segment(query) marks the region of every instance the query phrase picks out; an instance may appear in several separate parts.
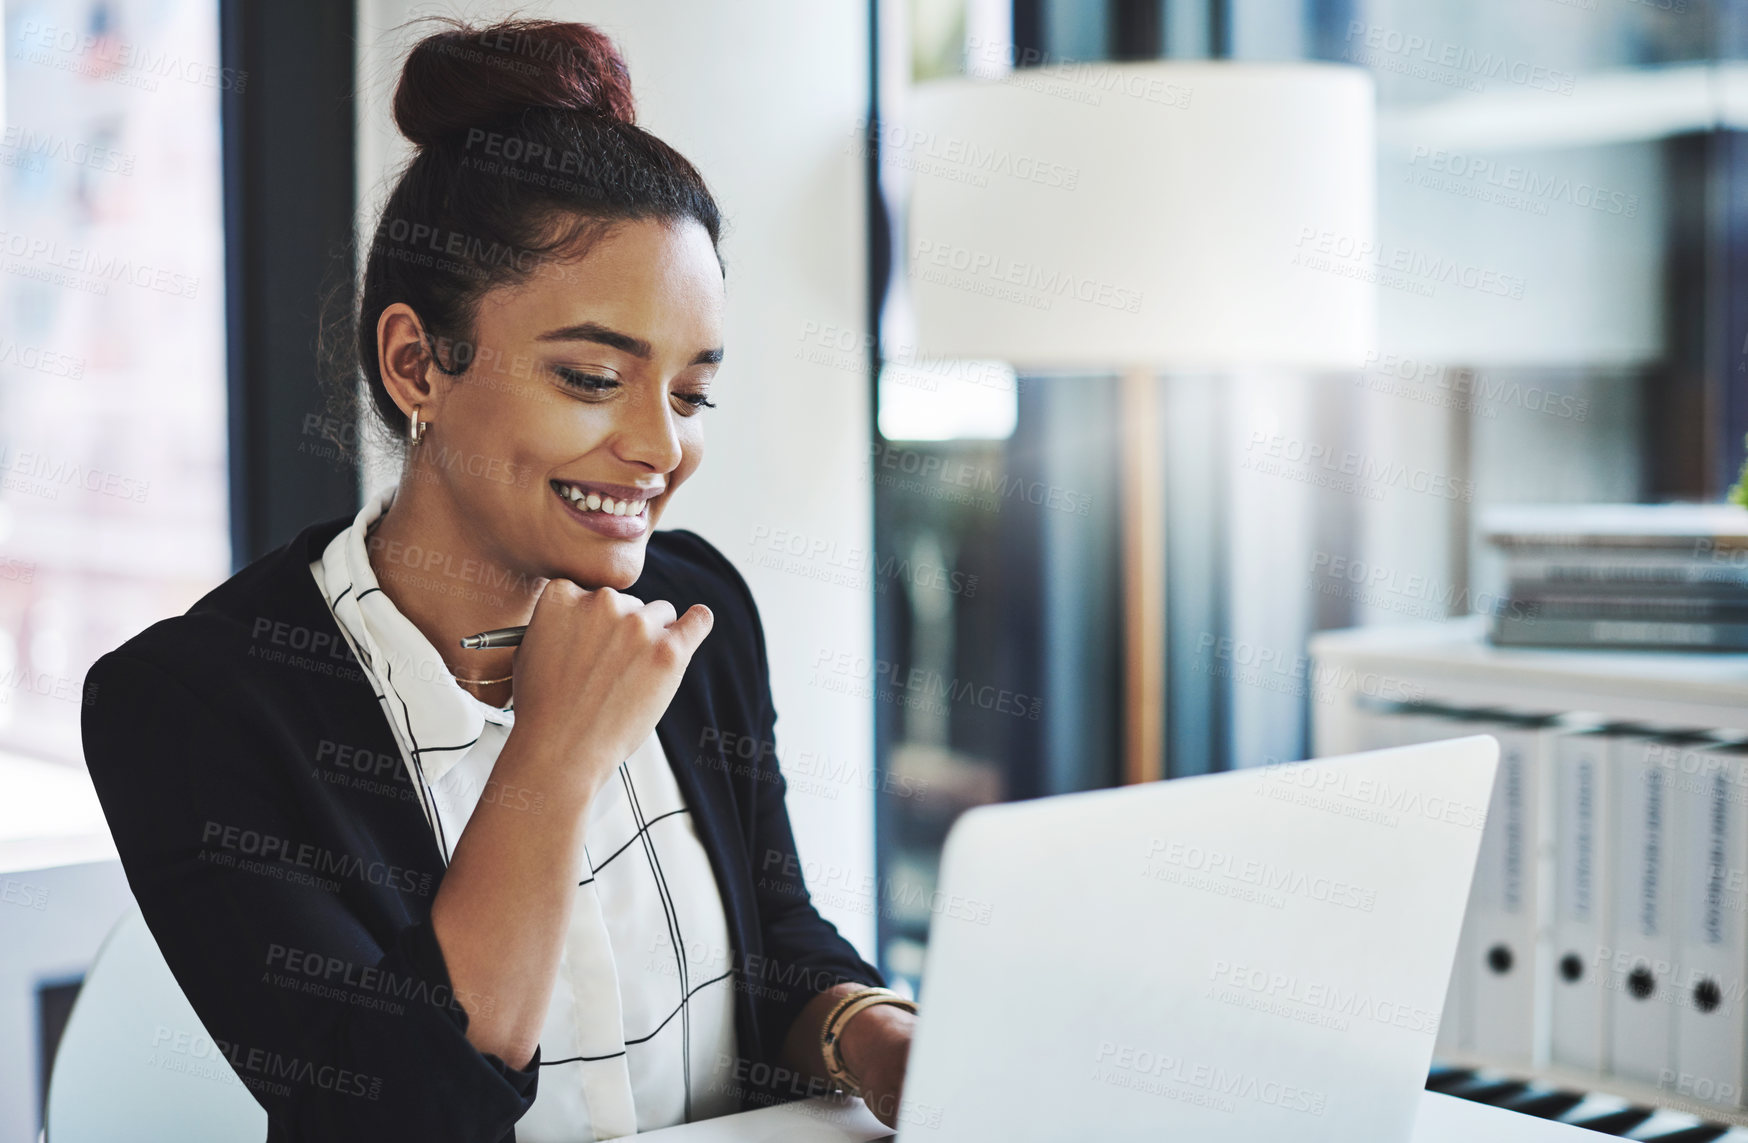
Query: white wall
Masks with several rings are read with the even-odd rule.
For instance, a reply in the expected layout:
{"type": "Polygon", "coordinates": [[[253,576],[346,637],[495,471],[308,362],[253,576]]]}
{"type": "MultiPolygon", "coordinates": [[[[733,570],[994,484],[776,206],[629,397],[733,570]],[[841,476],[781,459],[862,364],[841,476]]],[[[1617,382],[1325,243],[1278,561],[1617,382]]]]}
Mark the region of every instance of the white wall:
{"type": "MultiPolygon", "coordinates": [[[[856,123],[865,112],[868,81],[867,5],[846,0],[594,0],[513,5],[518,15],[579,20],[598,25],[615,39],[629,64],[641,123],[681,151],[703,171],[727,217],[723,247],[728,276],[727,352],[708,426],[707,458],[663,521],[704,534],[742,568],[759,602],[769,645],[781,754],[792,783],[789,806],[808,879],[822,911],[872,960],[875,902],[860,889],[873,872],[872,713],[871,701],[811,685],[816,657],[846,655],[866,663],[873,658],[872,597],[866,589],[818,580],[872,547],[871,497],[866,479],[870,415],[863,336],[865,329],[865,199],[856,123]],[[772,546],[794,536],[815,555],[786,562],[772,546]],[[847,334],[827,345],[829,329],[847,334]]],[[[388,101],[401,55],[420,31],[395,27],[413,16],[437,13],[492,19],[512,4],[413,4],[403,0],[362,0],[359,19],[361,220],[373,218],[390,172],[406,155],[389,119],[388,101]]]]}

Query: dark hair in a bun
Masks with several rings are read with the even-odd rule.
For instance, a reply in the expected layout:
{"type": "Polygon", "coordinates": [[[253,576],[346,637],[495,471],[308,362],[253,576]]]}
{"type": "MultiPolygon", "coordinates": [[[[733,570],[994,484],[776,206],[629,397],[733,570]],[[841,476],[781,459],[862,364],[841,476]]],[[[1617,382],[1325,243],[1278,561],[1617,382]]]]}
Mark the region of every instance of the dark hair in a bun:
{"type": "Polygon", "coordinates": [[[491,288],[524,280],[548,257],[575,257],[617,220],[698,221],[718,247],[722,225],[718,208],[698,170],[674,149],[636,125],[628,68],[610,39],[589,24],[519,19],[483,27],[445,19],[446,29],[419,41],[405,61],[393,100],[393,119],[417,150],[386,202],[368,250],[361,291],[348,336],[356,366],[340,370],[349,391],[361,371],[378,417],[393,433],[404,418],[381,381],[375,334],[381,311],[398,301],[410,305],[434,339],[437,367],[453,375],[465,373],[473,359],[472,328],[479,301],[491,288]]]}
{"type": "Polygon", "coordinates": [[[590,112],[631,124],[635,118],[628,68],[610,39],[590,25],[549,21],[511,21],[472,32],[464,26],[420,40],[406,59],[393,101],[394,120],[401,133],[416,145],[425,146],[531,107],[590,112]]]}

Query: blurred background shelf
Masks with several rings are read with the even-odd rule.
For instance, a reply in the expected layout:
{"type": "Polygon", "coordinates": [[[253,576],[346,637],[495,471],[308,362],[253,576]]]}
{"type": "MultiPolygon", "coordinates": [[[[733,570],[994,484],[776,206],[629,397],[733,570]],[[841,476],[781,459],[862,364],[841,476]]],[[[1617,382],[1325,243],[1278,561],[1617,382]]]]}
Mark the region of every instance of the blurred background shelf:
{"type": "Polygon", "coordinates": [[[1673,653],[1492,647],[1485,641],[1487,618],[1477,615],[1455,620],[1321,632],[1312,637],[1314,754],[1324,756],[1354,748],[1365,713],[1359,700],[1419,701],[1465,707],[1499,707],[1523,713],[1585,713],[1605,720],[1748,732],[1748,654],[1673,653]]]}

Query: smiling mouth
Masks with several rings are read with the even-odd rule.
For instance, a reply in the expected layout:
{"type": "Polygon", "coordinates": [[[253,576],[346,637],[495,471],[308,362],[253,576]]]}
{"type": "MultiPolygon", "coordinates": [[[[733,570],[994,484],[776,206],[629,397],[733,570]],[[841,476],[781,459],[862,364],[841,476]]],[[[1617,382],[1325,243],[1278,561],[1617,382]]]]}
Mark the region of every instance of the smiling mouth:
{"type": "Polygon", "coordinates": [[[637,517],[646,515],[650,498],[657,494],[657,490],[650,490],[649,497],[641,498],[630,497],[618,498],[604,495],[598,490],[582,484],[553,480],[548,483],[559,496],[565,499],[578,511],[605,515],[637,517]]]}

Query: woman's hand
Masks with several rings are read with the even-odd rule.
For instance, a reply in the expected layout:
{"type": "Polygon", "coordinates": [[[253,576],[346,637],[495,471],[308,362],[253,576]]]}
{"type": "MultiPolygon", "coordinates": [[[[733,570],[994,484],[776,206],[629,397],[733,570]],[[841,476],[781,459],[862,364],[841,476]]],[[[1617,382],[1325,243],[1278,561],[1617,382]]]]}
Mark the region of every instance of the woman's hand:
{"type": "MultiPolygon", "coordinates": [[[[863,1100],[873,1114],[888,1127],[896,1127],[901,1094],[916,1017],[906,1010],[891,1004],[879,1004],[859,1010],[840,1028],[838,1054],[861,1089],[863,1100]]],[[[801,1012],[786,1035],[783,1058],[789,1066],[827,1086],[828,1072],[822,1052],[821,1037],[826,1018],[839,1002],[864,986],[846,981],[816,995],[801,1012]]]]}
{"type": "Polygon", "coordinates": [[[546,583],[513,661],[517,718],[492,771],[492,782],[541,794],[528,813],[521,798],[482,799],[465,826],[432,906],[432,923],[457,997],[468,996],[468,1040],[516,1069],[526,1068],[538,1045],[575,899],[587,806],[618,766],[647,739],[672,699],[688,663],[714,623],[709,609],[697,604],[678,620],[671,603],[645,603],[611,589],[585,590],[569,580],[546,583]]]}
{"type": "Polygon", "coordinates": [[[863,1009],[852,1016],[841,1032],[839,1051],[844,1064],[860,1085],[863,1102],[886,1127],[896,1128],[901,1095],[916,1017],[906,1010],[887,1003],[863,1009]]]}
{"type": "Polygon", "coordinates": [[[659,600],[648,603],[610,588],[586,589],[569,580],[553,579],[544,586],[523,639],[513,658],[516,750],[547,759],[580,782],[584,799],[591,798],[617,767],[647,739],[666,710],[696,649],[713,628],[713,615],[706,606],[697,603],[678,619],[673,604],[659,600]]]}

